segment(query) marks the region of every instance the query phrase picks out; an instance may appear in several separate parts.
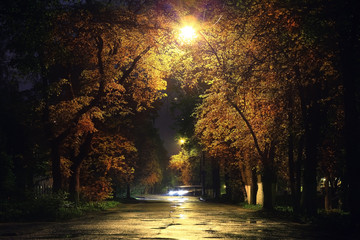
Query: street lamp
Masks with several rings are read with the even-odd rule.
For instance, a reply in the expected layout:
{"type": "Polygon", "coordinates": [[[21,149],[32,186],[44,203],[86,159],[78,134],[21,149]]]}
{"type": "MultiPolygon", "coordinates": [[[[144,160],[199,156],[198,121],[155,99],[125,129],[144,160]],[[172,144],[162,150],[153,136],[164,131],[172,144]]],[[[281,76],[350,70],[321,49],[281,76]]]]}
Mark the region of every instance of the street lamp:
{"type": "Polygon", "coordinates": [[[183,45],[183,43],[189,44],[193,42],[198,36],[198,26],[196,17],[192,16],[193,15],[189,15],[182,18],[180,23],[180,27],[178,30],[179,32],[178,37],[180,41],[183,45]]]}
{"type": "MultiPolygon", "coordinates": [[[[216,58],[219,65],[219,67],[223,67],[223,65],[216,51],[210,43],[206,38],[201,31],[199,27],[194,27],[199,25],[196,24],[196,19],[192,17],[189,17],[188,20],[183,22],[183,26],[180,30],[179,37],[181,43],[185,43],[189,44],[192,43],[200,34],[200,36],[204,42],[205,41],[208,47],[209,47],[216,58]]],[[[205,196],[206,192],[205,185],[205,153],[206,152],[202,151],[202,155],[200,159],[200,179],[202,191],[202,196],[205,196]]],[[[178,143],[182,146],[185,142],[186,141],[184,138],[180,138],[178,143]]],[[[221,17],[220,17],[218,21],[219,21],[221,17]]]]}
{"type": "Polygon", "coordinates": [[[193,26],[185,26],[180,29],[179,39],[180,37],[181,42],[190,43],[196,38],[197,38],[196,30],[195,29],[193,26]]]}
{"type": "Polygon", "coordinates": [[[215,56],[220,67],[222,64],[219,57],[217,53],[213,47],[200,30],[196,27],[196,20],[193,19],[195,18],[188,18],[192,20],[190,21],[185,21],[185,22],[182,28],[180,29],[179,38],[182,43],[185,43],[190,44],[194,40],[196,39],[198,35],[200,35],[202,39],[206,42],[206,44],[210,47],[211,51],[215,56]]]}
{"type": "Polygon", "coordinates": [[[183,138],[180,138],[179,140],[179,144],[182,145],[187,141],[183,138]]]}

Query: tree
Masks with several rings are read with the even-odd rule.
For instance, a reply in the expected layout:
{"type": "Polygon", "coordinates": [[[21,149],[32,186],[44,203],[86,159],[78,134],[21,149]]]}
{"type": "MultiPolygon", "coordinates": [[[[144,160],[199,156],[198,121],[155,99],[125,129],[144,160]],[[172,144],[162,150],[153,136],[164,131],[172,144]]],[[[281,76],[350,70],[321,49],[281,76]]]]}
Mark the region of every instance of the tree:
{"type": "MultiPolygon", "coordinates": [[[[300,25],[300,16],[295,13],[291,7],[286,8],[278,2],[270,1],[260,3],[248,1],[245,10],[244,5],[236,7],[230,4],[228,8],[224,7],[220,8],[219,15],[226,11],[225,16],[221,15],[221,19],[211,19],[217,23],[208,28],[204,27],[201,31],[202,45],[198,44],[192,59],[198,60],[202,55],[201,65],[204,70],[199,75],[213,85],[209,92],[217,93],[222,102],[221,107],[228,105],[234,109],[246,127],[261,161],[264,184],[264,208],[272,208],[271,182],[275,181],[276,165],[276,160],[280,160],[276,155],[280,156],[278,147],[284,142],[283,134],[287,132],[289,136],[289,164],[293,165],[292,155],[294,151],[292,145],[295,138],[299,146],[298,151],[299,160],[302,156],[302,130],[304,131],[306,156],[304,164],[304,204],[307,214],[313,215],[316,209],[314,205],[316,194],[316,170],[318,163],[318,154],[317,147],[320,143],[321,129],[325,126],[318,120],[326,115],[326,107],[330,91],[333,87],[332,83],[336,77],[332,57],[334,52],[320,46],[316,45],[316,39],[305,30],[301,32],[307,25],[300,25]],[[300,109],[301,116],[292,114],[300,109]],[[299,134],[293,134],[300,129],[299,134]]],[[[297,182],[301,179],[297,170],[297,182]]],[[[299,189],[299,183],[297,187],[292,187],[295,195],[295,189],[299,189]]],[[[323,22],[323,26],[332,26],[327,23],[323,22]]],[[[194,80],[201,79],[196,74],[194,80]]],[[[296,182],[292,176],[292,183],[296,182]]]]}
{"type": "MultiPolygon", "coordinates": [[[[47,165],[43,158],[46,158],[48,146],[44,142],[45,137],[41,134],[38,115],[35,110],[35,106],[40,94],[36,91],[36,83],[44,65],[44,59],[42,58],[44,51],[44,44],[49,37],[51,31],[51,27],[58,5],[57,1],[48,1],[44,2],[34,1],[2,1],[0,6],[1,10],[0,16],[2,41],[1,54],[7,60],[3,62],[1,72],[3,78],[5,73],[9,76],[1,82],[11,82],[15,85],[9,89],[10,85],[3,85],[8,90],[16,88],[16,96],[19,98],[17,110],[21,110],[22,114],[17,122],[24,127],[16,126],[13,130],[23,131],[23,136],[17,136],[19,138],[23,138],[24,145],[16,144],[18,148],[23,148],[21,152],[27,152],[17,164],[17,169],[24,169],[18,174],[24,179],[26,175],[27,180],[23,182],[23,186],[27,185],[31,191],[33,184],[32,174],[44,175],[47,169],[47,165]],[[24,136],[29,136],[29,142],[33,144],[28,144],[24,136]],[[42,166],[36,170],[36,166],[42,166]]],[[[13,132],[12,136],[16,136],[13,132]]],[[[18,193],[23,192],[23,189],[18,193]]]]}
{"type": "Polygon", "coordinates": [[[271,102],[278,87],[276,81],[271,81],[274,85],[272,89],[266,89],[266,87],[255,87],[267,75],[268,79],[274,79],[274,75],[268,70],[269,64],[266,60],[269,56],[267,55],[261,55],[261,45],[253,39],[258,33],[252,28],[262,27],[255,15],[251,20],[253,21],[245,21],[241,18],[234,18],[234,10],[229,8],[225,9],[230,13],[226,17],[222,17],[221,23],[211,28],[204,28],[201,33],[203,46],[205,44],[206,50],[204,51],[200,43],[201,48],[197,48],[197,52],[193,55],[193,59],[199,60],[199,52],[203,52],[202,61],[202,69],[201,76],[207,76],[207,81],[213,85],[212,91],[219,92],[224,105],[230,105],[244,122],[249,131],[254,142],[255,148],[262,160],[264,177],[267,191],[264,205],[267,209],[272,207],[271,198],[272,200],[271,187],[274,178],[274,163],[275,143],[277,140],[275,126],[275,119],[279,115],[281,107],[271,102]],[[257,121],[253,116],[259,116],[254,113],[260,110],[263,116],[268,118],[268,121],[257,121]],[[244,104],[254,111],[250,118],[243,111],[244,104]],[[259,143],[259,135],[264,134],[266,141],[259,143]],[[230,33],[230,29],[234,28],[234,22],[237,23],[235,32],[230,33]],[[248,104],[241,99],[243,96],[250,99],[248,104]],[[256,98],[257,93],[261,94],[260,98],[256,98]],[[234,46],[231,50],[227,47],[230,45],[234,46]],[[272,107],[265,108],[266,105],[272,107]],[[267,126],[269,132],[266,133],[267,126]],[[251,123],[250,120],[256,120],[251,123]],[[268,126],[265,124],[274,124],[268,126]],[[211,41],[207,39],[211,37],[211,41]]]}
{"type": "Polygon", "coordinates": [[[189,160],[189,156],[187,152],[183,150],[179,152],[179,154],[171,156],[169,164],[169,168],[176,172],[178,176],[179,182],[185,185],[190,185],[192,176],[191,172],[191,168],[189,160]]]}
{"type": "Polygon", "coordinates": [[[69,57],[61,58],[64,54],[57,55],[53,52],[49,53],[48,59],[54,58],[61,60],[55,65],[65,70],[64,78],[59,80],[55,78],[50,86],[54,91],[45,105],[44,111],[49,113],[46,126],[51,134],[51,138],[53,149],[53,174],[57,175],[59,171],[59,155],[65,155],[72,163],[71,167],[73,174],[70,179],[70,191],[75,194],[74,200],[77,201],[79,190],[79,173],[81,164],[90,152],[91,141],[95,133],[100,130],[97,125],[108,118],[113,116],[124,117],[144,110],[163,95],[160,91],[167,87],[162,78],[161,63],[159,64],[156,47],[153,41],[152,26],[142,24],[146,19],[146,15],[135,15],[129,12],[102,8],[89,9],[83,8],[75,8],[58,15],[58,23],[54,31],[53,39],[69,57]],[[56,150],[61,145],[62,149],[56,150]],[[143,34],[145,30],[149,34],[143,34]]]}
{"type": "Polygon", "coordinates": [[[113,190],[112,183],[123,182],[129,182],[134,176],[136,154],[137,150],[132,141],[130,141],[119,134],[107,134],[102,136],[97,134],[92,142],[92,150],[87,159],[83,163],[81,168],[82,172],[81,176],[82,180],[81,192],[86,199],[94,201],[103,200],[112,196],[113,190]]]}
{"type": "Polygon", "coordinates": [[[334,24],[328,19],[323,18],[322,15],[332,6],[322,2],[312,3],[301,3],[295,1],[284,6],[291,13],[288,18],[291,23],[288,30],[288,37],[282,41],[288,48],[288,54],[284,56],[285,63],[288,68],[286,76],[290,83],[287,86],[289,92],[293,97],[287,100],[290,105],[300,110],[301,116],[296,116],[294,110],[289,116],[295,120],[299,119],[298,127],[292,124],[296,123],[289,118],[290,130],[289,140],[294,137],[294,129],[304,134],[298,138],[299,147],[298,154],[301,154],[302,142],[304,140],[305,155],[304,160],[304,177],[303,208],[306,214],[312,216],[317,214],[317,208],[314,202],[317,198],[316,186],[317,170],[320,158],[319,148],[321,148],[322,140],[327,128],[326,121],[321,121],[321,119],[329,119],[328,113],[333,107],[332,103],[337,102],[336,108],[341,108],[341,104],[335,99],[341,94],[339,90],[341,86],[338,81],[338,73],[334,59],[336,52],[332,40],[333,36],[329,33],[333,32],[334,24]]]}
{"type": "Polygon", "coordinates": [[[346,149],[346,164],[348,177],[345,177],[345,183],[349,184],[349,207],[354,222],[359,222],[357,216],[360,214],[357,201],[360,192],[360,184],[356,181],[360,166],[356,160],[359,155],[360,144],[358,136],[359,136],[360,129],[358,125],[360,117],[359,111],[357,107],[359,104],[359,75],[357,70],[359,66],[359,41],[358,37],[359,33],[359,18],[357,13],[359,10],[358,2],[349,0],[344,3],[336,2],[334,8],[338,14],[329,16],[335,17],[336,28],[339,39],[339,66],[341,74],[340,78],[342,81],[344,88],[345,133],[346,149]]]}
{"type": "Polygon", "coordinates": [[[32,190],[34,172],[40,172],[40,167],[38,168],[42,163],[35,158],[36,147],[39,142],[38,139],[30,139],[28,134],[35,132],[36,127],[33,121],[31,121],[31,113],[30,111],[32,107],[31,102],[26,100],[26,93],[20,92],[16,80],[7,79],[4,75],[0,85],[0,106],[1,110],[0,115],[0,131],[1,135],[0,140],[0,155],[1,172],[0,189],[2,198],[7,199],[21,199],[25,197],[25,192],[32,190]]]}
{"type": "Polygon", "coordinates": [[[204,99],[201,105],[196,110],[197,121],[195,127],[195,132],[208,153],[219,160],[221,166],[227,166],[236,161],[241,173],[241,175],[237,177],[242,181],[244,185],[251,186],[247,198],[251,203],[256,204],[256,197],[257,181],[253,179],[257,179],[258,158],[249,156],[256,156],[253,146],[252,140],[248,130],[243,121],[239,119],[236,111],[231,106],[224,104],[224,100],[219,93],[213,92],[209,92],[204,99]]]}
{"type": "Polygon", "coordinates": [[[144,193],[158,193],[162,191],[167,177],[166,170],[168,163],[167,153],[163,146],[157,129],[155,129],[154,124],[155,109],[151,110],[138,115],[132,122],[136,126],[134,129],[135,142],[138,152],[137,162],[139,163],[135,169],[135,174],[134,185],[144,193]]]}

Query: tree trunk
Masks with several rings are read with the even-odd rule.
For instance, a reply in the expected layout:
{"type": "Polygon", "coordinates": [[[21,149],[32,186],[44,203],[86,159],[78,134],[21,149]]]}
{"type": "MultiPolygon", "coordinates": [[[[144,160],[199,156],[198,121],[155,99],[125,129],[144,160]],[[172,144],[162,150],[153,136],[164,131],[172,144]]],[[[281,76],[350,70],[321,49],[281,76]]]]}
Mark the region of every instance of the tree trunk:
{"type": "Polygon", "coordinates": [[[353,76],[346,76],[344,80],[345,94],[345,130],[346,152],[346,163],[347,167],[346,178],[344,182],[348,184],[349,188],[347,192],[349,205],[345,207],[349,209],[353,220],[359,223],[360,221],[358,217],[360,214],[359,201],[358,201],[360,194],[360,182],[358,177],[360,170],[360,161],[358,161],[360,154],[360,143],[359,138],[360,134],[359,125],[360,119],[359,115],[360,115],[357,111],[357,107],[359,103],[356,102],[355,87],[355,79],[347,79],[353,76]]]}
{"type": "Polygon", "coordinates": [[[311,217],[317,215],[317,178],[316,170],[318,162],[318,148],[320,136],[321,118],[322,117],[318,100],[321,96],[321,87],[320,83],[317,83],[309,87],[299,86],[299,94],[301,102],[301,106],[302,116],[304,124],[305,140],[305,154],[303,182],[303,208],[305,215],[311,217]]]}
{"type": "Polygon", "coordinates": [[[297,215],[299,214],[300,206],[300,204],[298,196],[296,180],[299,176],[296,171],[294,159],[294,140],[295,140],[293,127],[294,129],[293,102],[293,90],[290,88],[287,94],[288,102],[288,129],[289,133],[288,140],[288,156],[289,174],[290,186],[292,205],[294,214],[297,215]]]}
{"type": "Polygon", "coordinates": [[[262,177],[263,189],[264,199],[263,204],[263,208],[267,210],[272,210],[274,205],[273,198],[274,198],[274,194],[273,187],[275,183],[274,159],[275,155],[275,148],[274,144],[270,144],[270,146],[266,147],[265,155],[266,159],[263,159],[263,172],[262,177]]]}
{"type": "Polygon", "coordinates": [[[231,202],[233,199],[233,190],[229,174],[231,174],[228,172],[232,170],[229,169],[225,169],[225,174],[224,178],[225,186],[225,191],[226,199],[230,200],[231,202]]]}
{"type": "Polygon", "coordinates": [[[262,178],[263,192],[264,199],[263,200],[263,208],[267,210],[272,210],[273,208],[273,176],[272,169],[264,166],[262,178]]]}
{"type": "Polygon", "coordinates": [[[239,163],[241,175],[242,182],[244,186],[244,199],[247,200],[248,204],[256,204],[256,196],[257,186],[256,171],[254,167],[254,170],[251,169],[250,164],[243,163],[242,161],[239,161],[239,163]]]}
{"type": "Polygon", "coordinates": [[[71,167],[72,174],[70,178],[69,186],[70,200],[74,202],[76,205],[76,207],[79,203],[80,199],[80,164],[73,164],[71,167]]]}
{"type": "Polygon", "coordinates": [[[275,173],[270,173],[270,171],[274,170],[273,168],[273,164],[275,151],[275,147],[273,143],[272,142],[269,146],[265,147],[264,151],[261,150],[258,139],[254,131],[252,126],[240,108],[234,103],[232,101],[230,98],[227,98],[228,103],[237,111],[245,123],[251,135],[256,149],[258,153],[261,158],[264,169],[265,177],[264,175],[265,184],[263,181],[263,187],[265,186],[266,190],[264,192],[264,202],[266,197],[266,203],[264,207],[265,208],[271,209],[273,208],[272,203],[273,194],[271,188],[272,190],[272,184],[276,182],[275,181],[269,179],[273,179],[275,175],[275,173]],[[270,181],[272,182],[267,182],[270,181]]]}
{"type": "Polygon", "coordinates": [[[71,159],[72,163],[71,168],[72,174],[70,178],[69,188],[70,198],[73,201],[77,204],[79,203],[80,187],[80,172],[81,164],[86,157],[87,157],[90,150],[93,134],[91,133],[86,136],[83,143],[80,146],[78,155],[74,156],[74,154],[71,159]]]}
{"type": "Polygon", "coordinates": [[[325,189],[325,197],[324,202],[325,210],[329,211],[330,210],[332,209],[332,195],[330,185],[329,183],[330,179],[328,173],[326,177],[325,176],[325,181],[324,185],[325,189]]]}
{"type": "Polygon", "coordinates": [[[52,167],[53,187],[53,192],[55,193],[59,192],[62,188],[62,184],[61,165],[60,154],[59,149],[59,145],[58,141],[53,140],[52,142],[51,140],[51,157],[52,167]]]}
{"type": "Polygon", "coordinates": [[[290,115],[289,113],[289,118],[290,118],[291,115],[291,120],[289,119],[289,127],[290,133],[288,139],[288,156],[289,174],[290,186],[292,202],[293,210],[295,215],[299,214],[299,210],[296,199],[296,187],[295,172],[294,153],[294,137],[292,131],[292,114],[290,115]]]}
{"type": "Polygon", "coordinates": [[[126,186],[126,198],[129,199],[131,198],[130,183],[127,183],[126,186]]]}
{"type": "Polygon", "coordinates": [[[313,118],[320,118],[320,115],[310,117],[310,121],[312,120],[311,126],[306,127],[305,130],[306,139],[305,142],[305,150],[306,156],[304,166],[304,174],[303,197],[303,205],[306,216],[317,216],[317,182],[316,175],[317,177],[316,171],[318,159],[318,149],[317,151],[318,144],[320,124],[316,123],[320,120],[316,120],[313,118]]]}
{"type": "Polygon", "coordinates": [[[206,176],[205,167],[205,153],[206,152],[202,151],[202,156],[200,160],[200,175],[201,181],[200,179],[201,183],[201,195],[204,196],[206,195],[205,182],[205,174],[206,176]]]}
{"type": "Polygon", "coordinates": [[[213,189],[213,196],[215,199],[219,199],[220,197],[220,169],[219,164],[217,160],[218,159],[212,158],[212,171],[213,189]]]}
{"type": "Polygon", "coordinates": [[[301,208],[300,210],[301,202],[301,186],[302,182],[301,180],[302,176],[301,171],[303,154],[304,146],[304,138],[302,135],[299,140],[297,152],[297,157],[295,167],[296,178],[295,183],[295,196],[294,194],[295,205],[294,205],[297,209],[297,213],[295,209],[294,208],[294,213],[300,214],[301,208]]]}
{"type": "Polygon", "coordinates": [[[249,203],[253,205],[256,205],[257,201],[256,196],[257,196],[258,188],[257,173],[255,168],[252,168],[250,173],[251,175],[251,182],[250,195],[250,199],[249,203]]]}
{"type": "Polygon", "coordinates": [[[341,41],[339,42],[340,50],[341,71],[344,88],[345,131],[346,153],[346,173],[343,185],[348,185],[349,187],[345,193],[348,197],[344,202],[345,206],[345,210],[350,210],[353,222],[359,223],[360,207],[359,209],[360,183],[358,177],[360,170],[360,161],[358,161],[360,153],[360,141],[359,137],[360,133],[360,129],[359,125],[360,119],[359,107],[360,101],[360,97],[359,92],[360,88],[359,79],[359,52],[360,54],[358,39],[360,20],[358,12],[359,12],[359,6],[356,1],[346,1],[340,5],[340,9],[339,17],[347,16],[348,22],[344,21],[338,21],[338,29],[341,41]]]}

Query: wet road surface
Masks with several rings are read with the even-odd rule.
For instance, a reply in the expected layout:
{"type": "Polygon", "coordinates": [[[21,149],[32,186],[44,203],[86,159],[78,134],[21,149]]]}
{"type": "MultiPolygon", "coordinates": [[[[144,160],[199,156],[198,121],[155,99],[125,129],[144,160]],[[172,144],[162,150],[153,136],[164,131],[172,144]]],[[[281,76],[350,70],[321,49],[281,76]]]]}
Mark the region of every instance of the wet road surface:
{"type": "Polygon", "coordinates": [[[193,197],[178,197],[148,196],[139,203],[134,204],[120,204],[117,208],[109,210],[66,222],[50,223],[38,223],[0,224],[0,239],[130,239],[213,239],[242,239],[246,240],[277,239],[306,239],[310,240],[321,239],[354,239],[356,238],[335,235],[330,231],[319,231],[308,225],[277,219],[263,219],[252,210],[244,209],[238,206],[214,203],[202,202],[193,197]]]}

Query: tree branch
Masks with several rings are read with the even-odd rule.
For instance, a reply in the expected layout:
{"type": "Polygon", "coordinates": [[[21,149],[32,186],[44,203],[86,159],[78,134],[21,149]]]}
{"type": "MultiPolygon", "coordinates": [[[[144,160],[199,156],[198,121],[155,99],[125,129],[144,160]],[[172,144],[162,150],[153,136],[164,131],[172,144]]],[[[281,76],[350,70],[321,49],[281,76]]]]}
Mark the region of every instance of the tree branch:
{"type": "MultiPolygon", "coordinates": [[[[90,101],[89,105],[85,106],[77,112],[72,121],[73,123],[77,123],[83,114],[87,112],[92,108],[98,104],[102,96],[104,95],[105,91],[105,79],[103,76],[100,81],[100,86],[97,95],[94,99],[90,101]]],[[[129,76],[134,69],[135,69],[136,65],[139,61],[151,48],[151,46],[148,46],[145,50],[140,53],[133,61],[129,68],[127,69],[119,80],[119,83],[122,84],[129,76]]],[[[100,37],[96,39],[97,46],[98,48],[97,57],[99,62],[98,65],[100,74],[103,75],[103,67],[102,62],[101,53],[103,49],[103,42],[101,38],[100,37]]],[[[67,128],[60,134],[56,138],[59,142],[63,141],[70,133],[73,126],[71,125],[67,128]]]]}
{"type": "Polygon", "coordinates": [[[245,123],[249,130],[253,138],[254,143],[257,150],[262,159],[265,159],[266,156],[265,156],[263,151],[261,150],[259,145],[258,140],[254,131],[250,123],[247,119],[246,117],[239,107],[228,98],[230,97],[226,97],[227,102],[237,111],[245,123]]]}
{"type": "Polygon", "coordinates": [[[119,80],[119,84],[123,84],[127,77],[128,78],[130,74],[133,70],[134,70],[136,65],[141,58],[151,49],[151,46],[149,46],[144,50],[135,58],[130,66],[127,70],[123,72],[123,74],[119,80]]]}

